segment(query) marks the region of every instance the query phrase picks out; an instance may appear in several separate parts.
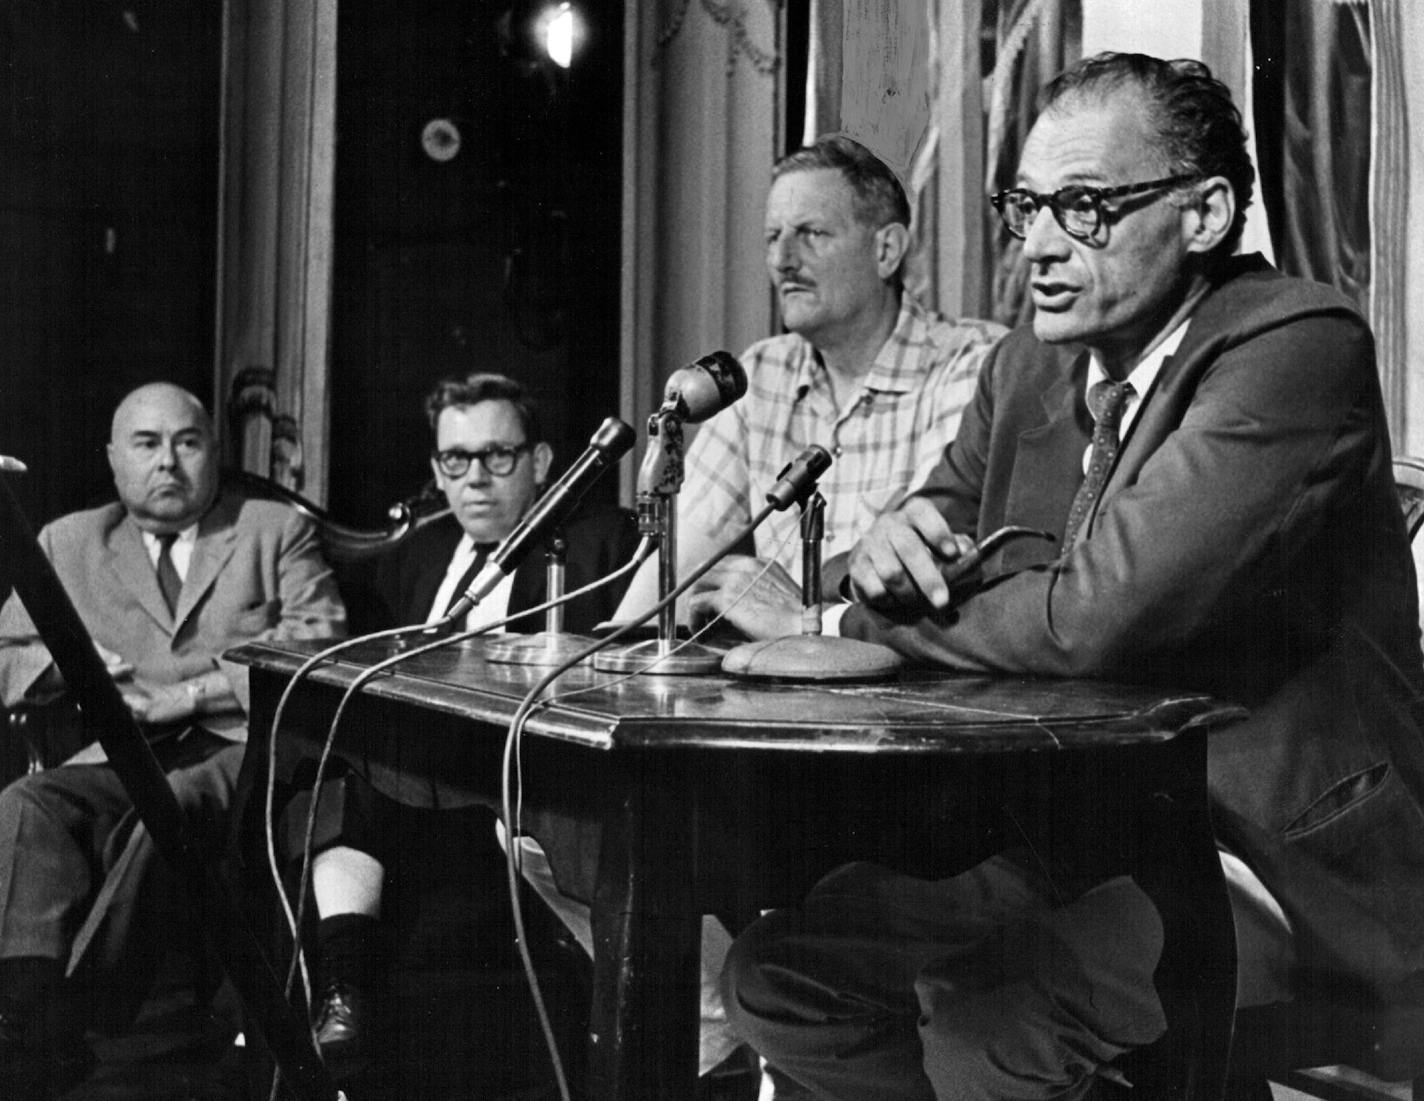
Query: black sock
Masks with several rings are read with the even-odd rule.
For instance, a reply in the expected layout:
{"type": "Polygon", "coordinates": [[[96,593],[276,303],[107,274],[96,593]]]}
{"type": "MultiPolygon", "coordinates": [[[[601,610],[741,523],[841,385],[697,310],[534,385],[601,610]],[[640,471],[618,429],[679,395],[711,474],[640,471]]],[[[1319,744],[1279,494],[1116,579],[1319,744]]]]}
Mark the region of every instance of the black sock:
{"type": "Polygon", "coordinates": [[[317,940],[321,981],[319,988],[324,989],[334,981],[355,986],[369,992],[382,967],[383,948],[382,925],[377,917],[356,913],[344,913],[321,919],[317,931],[317,940]]]}

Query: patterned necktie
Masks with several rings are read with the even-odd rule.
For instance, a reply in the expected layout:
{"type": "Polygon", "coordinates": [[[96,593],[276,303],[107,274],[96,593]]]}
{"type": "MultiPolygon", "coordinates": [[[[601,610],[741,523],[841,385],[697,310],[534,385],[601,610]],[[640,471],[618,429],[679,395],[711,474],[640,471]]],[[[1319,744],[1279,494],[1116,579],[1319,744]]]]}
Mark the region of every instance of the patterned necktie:
{"type": "Polygon", "coordinates": [[[183,582],[176,569],[172,556],[172,549],[177,537],[177,533],[158,534],[159,551],[156,567],[159,586],[166,604],[171,614],[175,614],[183,582]]]}
{"type": "Polygon", "coordinates": [[[1089,389],[1088,404],[1095,418],[1092,448],[1087,473],[1072,503],[1062,546],[1065,553],[1072,548],[1077,532],[1092,510],[1101,493],[1118,452],[1120,443],[1119,430],[1126,403],[1134,391],[1131,383],[1100,380],[1089,389]]]}
{"type": "Polygon", "coordinates": [[[474,559],[459,580],[445,609],[443,614],[448,615],[450,611],[465,593],[486,563],[496,544],[480,544],[475,547],[476,553],[474,559]]]}

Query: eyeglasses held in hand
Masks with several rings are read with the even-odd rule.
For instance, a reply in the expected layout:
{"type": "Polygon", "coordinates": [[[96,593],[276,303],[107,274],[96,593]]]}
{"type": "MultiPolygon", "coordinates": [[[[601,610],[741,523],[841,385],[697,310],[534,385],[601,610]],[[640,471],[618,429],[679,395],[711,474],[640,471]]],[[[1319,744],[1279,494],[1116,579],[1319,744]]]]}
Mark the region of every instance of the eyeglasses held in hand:
{"type": "Polygon", "coordinates": [[[1101,227],[1108,208],[1104,205],[1108,200],[1143,194],[1198,179],[1196,174],[1183,174],[1146,182],[1103,188],[1080,185],[1069,185],[1049,194],[1038,193],[1022,188],[1014,188],[1000,191],[991,196],[990,200],[1009,232],[1020,239],[1025,238],[1030,225],[1042,207],[1048,206],[1060,227],[1070,236],[1080,240],[1090,240],[1101,227]]]}
{"type": "Polygon", "coordinates": [[[494,446],[475,451],[454,448],[433,452],[433,458],[445,476],[456,479],[465,475],[473,462],[479,462],[490,476],[501,477],[510,475],[516,467],[521,453],[531,449],[528,443],[511,446],[494,446]]]}

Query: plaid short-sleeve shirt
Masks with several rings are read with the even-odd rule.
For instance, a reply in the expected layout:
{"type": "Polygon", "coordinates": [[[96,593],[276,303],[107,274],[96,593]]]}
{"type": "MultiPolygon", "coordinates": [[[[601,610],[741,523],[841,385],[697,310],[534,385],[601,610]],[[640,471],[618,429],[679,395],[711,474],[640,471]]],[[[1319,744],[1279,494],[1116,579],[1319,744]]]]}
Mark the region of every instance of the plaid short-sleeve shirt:
{"type": "MultiPolygon", "coordinates": [[[[721,543],[750,518],[785,465],[809,445],[820,444],[833,454],[833,464],[820,481],[820,491],[826,499],[824,555],[828,557],[848,550],[882,512],[895,506],[931,470],[955,435],[962,411],[971,400],[986,352],[1005,329],[987,321],[948,321],[925,309],[905,291],[896,325],[862,381],[857,400],[838,410],[828,372],[812,345],[797,334],[785,334],[755,343],[741,358],[748,377],[748,394],[701,426],[687,454],[684,484],[679,499],[679,525],[721,543]]],[[[799,581],[801,556],[798,509],[773,513],[754,535],[757,557],[774,558],[799,581]]]]}

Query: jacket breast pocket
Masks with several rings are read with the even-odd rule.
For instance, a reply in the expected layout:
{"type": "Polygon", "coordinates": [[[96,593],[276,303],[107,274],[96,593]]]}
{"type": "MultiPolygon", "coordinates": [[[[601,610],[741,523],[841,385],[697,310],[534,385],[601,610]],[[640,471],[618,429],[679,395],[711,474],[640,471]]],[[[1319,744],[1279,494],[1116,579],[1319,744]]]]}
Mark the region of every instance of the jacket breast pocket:
{"type": "Polygon", "coordinates": [[[1362,800],[1368,798],[1388,777],[1390,770],[1389,763],[1381,761],[1338,782],[1320,796],[1284,827],[1283,834],[1289,838],[1299,837],[1327,824],[1345,813],[1362,800]]]}

